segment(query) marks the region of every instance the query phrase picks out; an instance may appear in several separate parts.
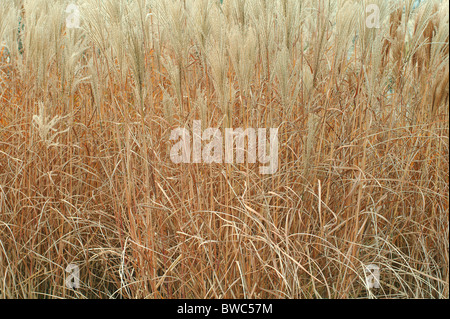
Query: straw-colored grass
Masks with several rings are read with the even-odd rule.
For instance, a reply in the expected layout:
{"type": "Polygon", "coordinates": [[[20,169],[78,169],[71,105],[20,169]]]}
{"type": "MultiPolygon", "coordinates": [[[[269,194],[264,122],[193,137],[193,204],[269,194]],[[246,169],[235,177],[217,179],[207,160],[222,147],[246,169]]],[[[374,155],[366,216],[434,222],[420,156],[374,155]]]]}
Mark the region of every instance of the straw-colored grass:
{"type": "Polygon", "coordinates": [[[449,28],[448,1],[428,0],[415,8],[414,1],[290,0],[194,0],[73,0],[80,8],[81,29],[65,29],[67,1],[44,0],[0,1],[0,246],[0,298],[438,298],[449,298],[449,157],[449,28]],[[201,119],[203,127],[279,128],[279,168],[273,175],[260,175],[258,163],[212,164],[174,164],[170,159],[170,131],[178,127],[192,127],[193,120],[201,119]],[[66,267],[70,262],[80,266],[80,289],[73,291],[65,287],[66,267]],[[371,2],[380,5],[380,28],[367,29],[365,7],[371,2]],[[380,266],[380,288],[367,288],[364,269],[367,264],[380,266]]]}

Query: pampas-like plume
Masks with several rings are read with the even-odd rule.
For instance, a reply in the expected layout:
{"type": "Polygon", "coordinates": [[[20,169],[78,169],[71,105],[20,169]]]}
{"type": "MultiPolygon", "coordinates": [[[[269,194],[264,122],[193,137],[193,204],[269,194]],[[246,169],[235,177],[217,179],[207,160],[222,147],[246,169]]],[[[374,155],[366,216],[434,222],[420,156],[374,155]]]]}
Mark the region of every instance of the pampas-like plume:
{"type": "Polygon", "coordinates": [[[48,147],[53,146],[58,146],[58,143],[53,141],[57,136],[68,131],[68,128],[62,131],[58,131],[56,127],[55,127],[63,118],[57,115],[52,118],[47,113],[47,109],[43,102],[38,102],[39,110],[39,114],[33,116],[33,124],[37,131],[41,139],[48,147]]]}

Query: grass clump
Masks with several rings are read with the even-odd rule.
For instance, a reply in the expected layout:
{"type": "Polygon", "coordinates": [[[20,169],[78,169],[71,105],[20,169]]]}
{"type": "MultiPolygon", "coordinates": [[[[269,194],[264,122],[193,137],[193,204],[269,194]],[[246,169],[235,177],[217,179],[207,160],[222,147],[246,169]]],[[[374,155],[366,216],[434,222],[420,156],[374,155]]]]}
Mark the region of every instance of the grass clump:
{"type": "Polygon", "coordinates": [[[428,0],[417,7],[414,1],[370,1],[380,6],[380,29],[366,28],[366,1],[336,0],[228,0],[223,2],[200,0],[77,0],[81,19],[80,29],[65,29],[66,1],[38,0],[1,1],[0,6],[0,247],[0,298],[448,298],[449,124],[448,120],[449,30],[448,1],[428,0]],[[175,164],[170,161],[170,130],[179,127],[188,127],[199,118],[205,127],[279,128],[279,168],[273,175],[261,175],[256,163],[206,164],[175,164]],[[73,291],[65,287],[65,268],[70,262],[80,266],[80,289],[73,291]],[[380,267],[380,289],[367,288],[364,268],[371,263],[380,267]]]}

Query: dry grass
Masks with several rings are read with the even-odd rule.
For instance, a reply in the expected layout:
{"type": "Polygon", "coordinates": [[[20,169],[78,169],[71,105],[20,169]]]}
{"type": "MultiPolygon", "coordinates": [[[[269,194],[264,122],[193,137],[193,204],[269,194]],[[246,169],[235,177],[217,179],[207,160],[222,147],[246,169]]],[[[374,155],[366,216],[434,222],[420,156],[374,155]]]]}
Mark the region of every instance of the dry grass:
{"type": "Polygon", "coordinates": [[[365,28],[365,1],[303,0],[225,0],[223,4],[212,0],[79,0],[82,29],[65,29],[66,1],[17,0],[0,2],[0,41],[4,41],[0,69],[0,298],[12,298],[444,298],[449,298],[449,191],[448,52],[449,28],[448,1],[430,0],[413,10],[413,1],[372,0],[381,7],[380,29],[365,28]],[[171,129],[191,125],[196,118],[206,127],[279,127],[279,169],[274,175],[259,175],[259,164],[173,164],[169,157],[171,129]],[[80,265],[81,287],[77,292],[65,288],[65,268],[70,262],[80,265]],[[377,264],[381,272],[381,289],[370,289],[365,285],[364,265],[377,264]]]}

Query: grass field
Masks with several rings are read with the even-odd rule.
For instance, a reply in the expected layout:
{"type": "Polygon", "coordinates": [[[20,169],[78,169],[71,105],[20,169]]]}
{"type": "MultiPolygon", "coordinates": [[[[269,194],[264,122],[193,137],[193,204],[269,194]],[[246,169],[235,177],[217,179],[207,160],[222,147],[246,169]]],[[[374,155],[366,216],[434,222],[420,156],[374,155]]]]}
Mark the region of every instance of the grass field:
{"type": "Polygon", "coordinates": [[[0,298],[449,298],[449,1],[429,0],[417,5],[416,1],[288,0],[161,0],[9,0],[0,3],[0,298]],[[278,128],[278,168],[273,174],[260,174],[259,163],[174,163],[170,158],[172,130],[182,127],[192,130],[193,120],[201,120],[202,128],[278,128]],[[80,288],[72,291],[65,284],[68,264],[80,266],[80,288]],[[379,288],[368,287],[366,265],[379,267],[379,288]],[[368,27],[369,3],[379,7],[379,27],[368,27]],[[79,11],[79,28],[66,27],[77,20],[74,11],[66,10],[71,1],[79,11]]]}

